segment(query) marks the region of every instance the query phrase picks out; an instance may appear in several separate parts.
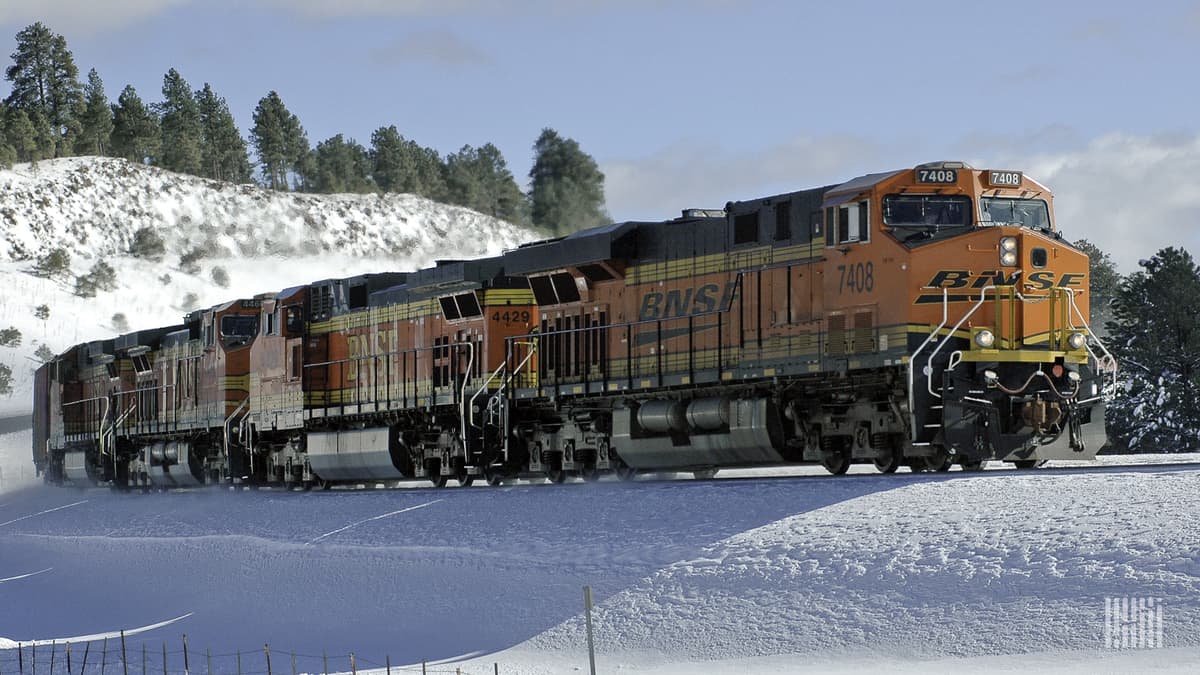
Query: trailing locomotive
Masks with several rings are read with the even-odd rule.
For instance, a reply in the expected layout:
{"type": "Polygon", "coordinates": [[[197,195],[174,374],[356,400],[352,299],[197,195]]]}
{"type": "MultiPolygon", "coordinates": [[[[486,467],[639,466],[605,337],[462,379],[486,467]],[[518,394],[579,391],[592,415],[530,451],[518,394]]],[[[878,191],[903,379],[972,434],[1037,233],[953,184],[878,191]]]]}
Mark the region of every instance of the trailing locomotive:
{"type": "Polygon", "coordinates": [[[831,473],[843,474],[853,462],[873,463],[879,471],[977,469],[989,459],[1031,468],[1048,459],[1091,459],[1105,442],[1104,403],[1115,384],[1116,364],[1089,328],[1088,259],[1057,233],[1050,190],[1018,171],[975,170],[961,162],[939,162],[707,210],[691,209],[672,221],[618,223],[520,247],[492,259],[442,262],[430,269],[326,280],[192,312],[181,326],[138,332],[74,347],[37,370],[33,459],[48,481],[129,488],[232,484],[307,486],[427,478],[437,486],[522,477],[569,478],[673,469],[707,475],[723,467],[819,462],[831,473]]]}

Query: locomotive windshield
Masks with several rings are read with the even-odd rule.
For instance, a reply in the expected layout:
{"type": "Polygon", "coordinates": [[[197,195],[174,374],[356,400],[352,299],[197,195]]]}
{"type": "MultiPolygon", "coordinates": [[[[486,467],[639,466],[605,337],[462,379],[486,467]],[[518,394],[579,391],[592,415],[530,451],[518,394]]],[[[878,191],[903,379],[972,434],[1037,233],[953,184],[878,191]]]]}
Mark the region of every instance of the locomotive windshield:
{"type": "Polygon", "coordinates": [[[221,335],[224,346],[229,347],[247,344],[258,333],[258,315],[227,315],[221,318],[221,335]]]}
{"type": "Polygon", "coordinates": [[[972,224],[971,203],[969,197],[931,194],[907,194],[903,195],[886,195],[883,200],[884,221],[886,225],[903,227],[910,226],[922,227],[927,226],[968,226],[972,224]]]}
{"type": "Polygon", "coordinates": [[[1050,225],[1047,204],[1044,200],[984,197],[980,199],[981,222],[992,224],[1014,224],[1034,229],[1049,229],[1050,225]]]}

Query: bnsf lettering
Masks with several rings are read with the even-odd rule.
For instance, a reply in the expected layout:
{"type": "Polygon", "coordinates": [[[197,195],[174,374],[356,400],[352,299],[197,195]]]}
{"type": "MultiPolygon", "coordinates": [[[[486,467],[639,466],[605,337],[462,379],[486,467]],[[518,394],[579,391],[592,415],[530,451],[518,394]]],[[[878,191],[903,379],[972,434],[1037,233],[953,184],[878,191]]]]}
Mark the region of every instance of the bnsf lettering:
{"type": "Polygon", "coordinates": [[[345,368],[347,381],[369,381],[371,370],[371,363],[362,363],[365,359],[373,356],[378,357],[397,350],[397,333],[394,329],[374,333],[374,345],[370,344],[372,339],[370,335],[353,335],[347,336],[347,362],[345,368]]]}
{"type": "Polygon", "coordinates": [[[676,289],[664,292],[651,292],[644,295],[639,314],[639,320],[651,320],[684,317],[689,315],[700,314],[715,311],[720,307],[727,307],[736,293],[736,282],[729,282],[722,293],[719,284],[706,284],[698,288],[676,289]]]}
{"type": "MultiPolygon", "coordinates": [[[[999,286],[1015,286],[1021,278],[1017,271],[1006,276],[1003,271],[997,270],[985,271],[975,275],[965,270],[940,270],[928,282],[928,287],[936,288],[957,289],[965,288],[980,289],[990,285],[999,286]]],[[[1067,273],[1056,279],[1055,273],[1050,271],[1037,271],[1024,278],[1036,290],[1047,290],[1055,286],[1062,287],[1083,288],[1086,275],[1081,273],[1067,273]]]]}
{"type": "Polygon", "coordinates": [[[966,287],[970,278],[970,272],[962,270],[941,270],[935,274],[927,286],[938,288],[959,288],[966,287]]]}

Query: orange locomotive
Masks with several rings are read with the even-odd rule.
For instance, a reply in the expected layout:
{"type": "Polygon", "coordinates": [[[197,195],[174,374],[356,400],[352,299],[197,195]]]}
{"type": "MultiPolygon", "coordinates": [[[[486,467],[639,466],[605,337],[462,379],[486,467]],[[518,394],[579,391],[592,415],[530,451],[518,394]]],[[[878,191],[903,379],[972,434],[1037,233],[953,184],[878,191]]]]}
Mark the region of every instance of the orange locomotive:
{"type": "Polygon", "coordinates": [[[1104,441],[1104,400],[1114,384],[1115,365],[1088,327],[1088,258],[1056,234],[1050,191],[1021,172],[973,169],[961,163],[944,162],[862,177],[840,184],[683,213],[672,221],[619,223],[524,246],[492,259],[449,262],[410,274],[380,274],[322,281],[190,314],[183,328],[146,331],[78,347],[39,370],[36,382],[34,456],[49,480],[163,487],[218,482],[305,485],[426,477],[436,485],[518,477],[591,478],[610,470],[625,478],[641,470],[688,470],[705,476],[724,466],[819,462],[836,474],[861,461],[888,473],[905,464],[915,470],[977,469],[988,459],[1030,468],[1047,459],[1091,459],[1104,441]]]}
{"type": "Polygon", "coordinates": [[[974,469],[991,458],[1030,468],[1047,459],[1091,459],[1104,443],[1104,395],[1112,386],[1116,366],[1088,328],[1088,259],[1055,231],[1049,190],[1017,171],[974,170],[962,163],[944,162],[857,178],[842,184],[727,205],[720,211],[689,210],[672,222],[620,224],[528,246],[506,255],[506,270],[529,276],[542,316],[537,387],[518,389],[511,399],[515,421],[507,454],[536,454],[587,475],[592,457],[615,452],[622,472],[669,468],[708,473],[722,466],[817,461],[838,475],[854,462],[871,462],[884,473],[906,464],[915,470],[974,469]]]}

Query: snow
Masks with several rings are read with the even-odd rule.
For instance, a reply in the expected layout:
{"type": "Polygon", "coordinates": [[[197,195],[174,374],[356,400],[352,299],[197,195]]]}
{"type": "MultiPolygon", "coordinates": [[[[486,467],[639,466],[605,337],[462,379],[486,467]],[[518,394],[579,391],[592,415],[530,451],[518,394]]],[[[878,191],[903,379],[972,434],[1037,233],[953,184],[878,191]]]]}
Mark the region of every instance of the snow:
{"type": "Polygon", "coordinates": [[[232,185],[107,158],[84,157],[50,160],[0,171],[0,329],[19,328],[24,339],[18,348],[0,348],[0,361],[13,370],[13,394],[0,400],[0,416],[22,414],[31,411],[33,355],[40,344],[59,352],[79,342],[107,338],[131,330],[179,324],[187,310],[313,281],[370,272],[409,271],[433,265],[436,260],[491,256],[537,237],[535,233],[461,207],[445,205],[407,194],[359,195],[317,195],[277,192],[247,185],[232,185]],[[87,299],[73,295],[75,277],[87,273],[101,258],[115,269],[118,289],[87,299]],[[128,255],[136,231],[150,227],[163,238],[167,255],[157,263],[128,255]],[[38,258],[59,246],[71,254],[71,273],[54,280],[30,275],[38,258]],[[205,251],[195,275],[180,269],[180,255],[198,249],[205,251]],[[229,274],[228,288],[219,287],[211,277],[217,267],[229,274]],[[47,321],[37,320],[34,309],[43,303],[51,309],[47,321]],[[113,324],[117,312],[126,315],[128,330],[113,324]]]}
{"type": "MultiPolygon", "coordinates": [[[[202,491],[142,495],[46,487],[33,473],[29,429],[0,435],[0,672],[16,672],[13,643],[103,640],[125,629],[130,651],[159,650],[185,632],[197,655],[211,649],[215,672],[234,673],[239,652],[249,672],[263,672],[263,645],[269,643],[284,671],[293,652],[301,672],[323,672],[326,653],[333,671],[346,671],[353,651],[360,671],[429,661],[432,672],[557,674],[587,672],[581,587],[592,586],[599,671],[662,675],[821,672],[1200,672],[1199,455],[1109,456],[1069,468],[881,476],[856,465],[848,477],[830,478],[817,468],[723,471],[718,481],[650,480],[560,486],[527,484],[435,491],[412,482],[400,490],[315,493],[202,491]],[[1164,610],[1164,649],[1105,650],[1105,598],[1154,597],[1164,610]]],[[[434,258],[491,255],[533,236],[491,218],[407,196],[300,196],[223,184],[105,159],[65,159],[0,172],[0,327],[16,326],[25,337],[18,348],[0,348],[0,361],[13,368],[15,393],[0,403],[0,414],[29,413],[33,350],[43,343],[54,350],[118,333],[112,315],[124,312],[132,330],[177,323],[191,293],[200,307],[322,278],[427,267],[434,258]],[[73,282],[28,275],[33,258],[68,241],[76,276],[102,257],[116,268],[119,290],[86,300],[72,295],[73,282]],[[162,264],[124,257],[135,231],[151,226],[165,238],[168,252],[162,264]],[[179,255],[198,247],[208,252],[195,276],[179,270],[179,255]],[[210,281],[217,265],[230,273],[229,289],[210,281]],[[44,323],[32,315],[41,303],[52,309],[44,323]]],[[[178,649],[171,649],[172,671],[183,670],[178,649]]]]}
{"type": "MultiPolygon", "coordinates": [[[[599,671],[655,674],[841,672],[888,669],[902,672],[1133,671],[1194,672],[1200,661],[1200,562],[1197,558],[1200,456],[1151,456],[1175,464],[1133,465],[1123,456],[1068,469],[831,477],[811,473],[729,472],[755,479],[672,480],[434,490],[412,483],[399,490],[314,493],[205,491],[133,495],[32,486],[0,496],[0,578],[39,573],[0,585],[0,605],[20,609],[0,614],[0,634],[11,641],[94,634],[193,613],[177,625],[130,639],[132,651],[147,643],[153,654],[183,631],[197,650],[212,649],[216,671],[232,672],[234,652],[261,660],[265,642],[284,664],[293,650],[301,672],[321,672],[323,651],[334,670],[349,671],[347,654],[356,653],[358,669],[439,662],[443,672],[490,673],[586,673],[581,587],[592,586],[599,671]],[[1164,650],[1105,650],[1105,597],[1158,597],[1164,609],[1164,650]]],[[[5,453],[27,457],[27,432],[0,438],[5,453]]]]}

